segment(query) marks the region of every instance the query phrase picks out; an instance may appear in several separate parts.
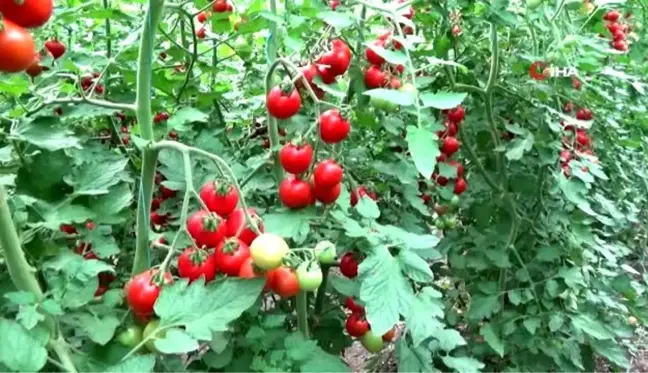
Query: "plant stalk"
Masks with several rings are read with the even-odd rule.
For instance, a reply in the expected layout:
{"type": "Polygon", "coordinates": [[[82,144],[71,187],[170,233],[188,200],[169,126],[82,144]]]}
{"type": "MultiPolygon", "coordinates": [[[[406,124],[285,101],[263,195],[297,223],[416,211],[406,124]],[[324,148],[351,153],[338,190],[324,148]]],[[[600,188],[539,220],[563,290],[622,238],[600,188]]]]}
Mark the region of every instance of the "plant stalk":
{"type": "Polygon", "coordinates": [[[296,297],[296,309],[298,320],[298,327],[300,331],[306,339],[310,338],[309,332],[308,317],[308,303],[307,301],[308,293],[304,291],[300,291],[296,297]]]}

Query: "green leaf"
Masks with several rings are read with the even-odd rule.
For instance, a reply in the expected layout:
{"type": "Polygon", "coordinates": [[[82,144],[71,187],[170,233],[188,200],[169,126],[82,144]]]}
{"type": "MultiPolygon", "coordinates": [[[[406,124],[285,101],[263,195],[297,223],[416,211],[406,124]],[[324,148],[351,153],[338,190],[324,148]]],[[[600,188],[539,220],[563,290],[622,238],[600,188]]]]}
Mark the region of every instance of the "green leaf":
{"type": "Polygon", "coordinates": [[[431,107],[442,110],[452,109],[460,105],[467,96],[467,93],[445,92],[438,92],[434,93],[423,93],[420,97],[423,103],[424,108],[431,107]]]}
{"type": "Polygon", "coordinates": [[[378,45],[373,41],[365,42],[365,46],[372,50],[381,57],[391,64],[398,65],[402,65],[406,64],[408,60],[407,56],[404,52],[395,50],[388,50],[378,45]]]}
{"type": "Polygon", "coordinates": [[[232,361],[233,357],[234,348],[232,345],[228,345],[223,351],[218,352],[210,349],[203,357],[203,361],[209,366],[215,369],[220,369],[228,365],[232,361]]]}
{"type": "Polygon", "coordinates": [[[359,265],[359,274],[361,279],[360,298],[365,304],[367,317],[375,333],[381,335],[390,330],[399,320],[401,312],[407,310],[410,304],[412,291],[402,274],[398,263],[384,246],[380,246],[359,265]]]}
{"type": "Polygon", "coordinates": [[[561,267],[558,272],[558,277],[563,278],[568,287],[575,288],[586,287],[587,285],[585,281],[580,267],[561,267]]]}
{"type": "Polygon", "coordinates": [[[373,220],[377,219],[380,215],[380,211],[375,201],[367,196],[362,196],[359,200],[357,205],[355,207],[359,214],[364,217],[368,219],[373,219],[373,220]]]}
{"type": "Polygon", "coordinates": [[[289,358],[296,361],[303,361],[309,358],[317,349],[317,342],[313,340],[306,340],[301,333],[297,332],[289,335],[284,341],[284,347],[286,348],[286,352],[289,358]]]}
{"type": "Polygon", "coordinates": [[[505,155],[508,160],[520,160],[525,153],[530,151],[533,147],[534,139],[533,135],[529,133],[527,137],[521,138],[517,137],[510,142],[507,146],[507,150],[505,155]]]}
{"type": "Polygon", "coordinates": [[[357,298],[359,294],[360,290],[360,283],[352,279],[332,273],[329,276],[329,282],[334,289],[341,294],[347,296],[351,296],[357,298]]]}
{"type": "Polygon", "coordinates": [[[453,329],[442,329],[444,330],[437,331],[435,337],[439,340],[439,345],[444,351],[449,352],[458,347],[466,345],[466,341],[464,339],[458,331],[453,329]]]}
{"type": "Polygon", "coordinates": [[[356,22],[353,16],[347,13],[338,11],[326,11],[324,12],[319,12],[317,15],[318,18],[330,25],[339,30],[352,26],[356,22]]]}
{"type": "Polygon", "coordinates": [[[485,323],[480,329],[480,335],[484,337],[484,339],[495,352],[497,352],[500,357],[504,357],[504,349],[505,349],[504,345],[496,333],[493,329],[490,323],[485,323]]]}
{"type": "Polygon", "coordinates": [[[420,174],[426,179],[429,179],[434,171],[436,164],[436,157],[440,155],[436,134],[426,129],[408,125],[406,139],[408,143],[408,147],[415,165],[420,174]]]}
{"type": "Polygon", "coordinates": [[[109,189],[109,193],[102,195],[91,200],[90,204],[90,208],[95,214],[95,223],[116,224],[123,223],[127,218],[119,213],[122,213],[132,205],[134,200],[134,196],[132,191],[126,183],[122,183],[109,189]]]}
{"type": "Polygon", "coordinates": [[[584,314],[578,315],[569,315],[573,326],[578,329],[587,334],[593,338],[600,340],[613,339],[614,337],[613,333],[609,331],[603,323],[599,321],[594,319],[588,315],[584,314]]]}
{"type": "Polygon", "coordinates": [[[315,209],[308,209],[296,210],[288,210],[281,212],[265,215],[263,219],[264,221],[265,230],[279,235],[286,238],[292,238],[295,242],[300,243],[304,241],[310,230],[309,220],[315,218],[315,209]]]}
{"type": "Polygon", "coordinates": [[[401,106],[411,106],[415,104],[416,98],[416,94],[412,92],[407,92],[391,89],[377,88],[379,89],[372,89],[364,92],[364,95],[387,101],[401,106]]]}
{"type": "Polygon", "coordinates": [[[444,329],[444,324],[438,319],[443,317],[443,313],[444,305],[440,298],[440,294],[430,287],[426,287],[410,301],[409,308],[405,314],[405,320],[412,337],[412,342],[413,346],[418,346],[429,338],[434,336],[444,329]]]}
{"type": "Polygon", "coordinates": [[[154,355],[133,355],[128,359],[110,367],[105,370],[105,372],[110,373],[120,373],[141,372],[143,373],[152,372],[155,364],[155,360],[156,360],[154,355]]]}
{"type": "Polygon", "coordinates": [[[187,126],[187,124],[191,124],[196,122],[203,123],[208,123],[209,115],[191,107],[185,107],[172,114],[167,122],[167,128],[176,130],[181,132],[190,130],[192,126],[187,126]]]}
{"type": "Polygon", "coordinates": [[[318,372],[350,372],[349,366],[348,366],[337,356],[328,353],[319,348],[305,361],[301,364],[300,369],[301,373],[318,372]]]}
{"type": "Polygon", "coordinates": [[[17,317],[17,321],[27,329],[30,330],[34,328],[39,322],[44,320],[45,316],[38,312],[38,306],[34,304],[33,305],[25,306],[20,307],[17,317]]]}
{"type": "Polygon", "coordinates": [[[588,341],[594,352],[602,356],[615,365],[621,368],[625,369],[630,367],[630,363],[628,359],[626,351],[617,343],[613,340],[606,340],[602,341],[596,340],[588,341]]]}
{"type": "Polygon", "coordinates": [[[468,315],[467,315],[470,320],[480,320],[484,318],[490,317],[493,313],[498,312],[500,308],[500,304],[498,300],[498,296],[496,295],[485,296],[481,295],[477,295],[472,298],[469,306],[468,315]]]}
{"type": "Polygon", "coordinates": [[[43,344],[39,343],[23,326],[13,321],[0,318],[0,358],[0,363],[3,364],[13,371],[32,372],[38,371],[45,366],[47,358],[47,351],[43,344]]]}
{"type": "Polygon", "coordinates": [[[561,314],[555,313],[551,315],[548,326],[551,332],[554,332],[558,330],[563,326],[564,322],[564,316],[561,314]]]}
{"type": "Polygon", "coordinates": [[[27,305],[36,303],[37,299],[36,295],[34,293],[23,291],[17,291],[15,292],[4,293],[4,297],[6,298],[12,303],[19,306],[23,305],[27,305]]]}
{"type": "Polygon", "coordinates": [[[23,122],[17,127],[16,132],[11,134],[22,140],[45,150],[54,151],[61,149],[74,148],[80,148],[79,139],[75,137],[73,132],[64,128],[59,128],[56,126],[59,122],[58,118],[50,117],[42,117],[34,119],[30,122],[23,122]]]}
{"type": "Polygon", "coordinates": [[[411,279],[416,282],[429,283],[434,280],[434,276],[427,261],[426,261],[415,253],[408,250],[401,250],[397,258],[399,262],[402,271],[411,279]]]}
{"type": "Polygon", "coordinates": [[[212,332],[225,331],[229,323],[238,318],[241,314],[255,303],[262,290],[264,283],[263,279],[246,280],[235,278],[227,278],[221,281],[212,282],[205,286],[202,280],[198,280],[189,285],[185,280],[177,281],[171,286],[165,286],[155,305],[155,312],[160,318],[162,327],[170,325],[185,326],[187,333],[196,339],[208,341],[212,339],[212,332]]]}
{"type": "Polygon", "coordinates": [[[83,313],[78,318],[79,323],[92,341],[100,345],[105,345],[112,339],[118,326],[120,325],[120,321],[114,315],[109,315],[103,318],[97,315],[93,315],[88,313],[83,313]]]}
{"type": "Polygon", "coordinates": [[[415,372],[419,373],[438,372],[440,371],[434,368],[432,357],[432,355],[426,345],[421,345],[417,347],[411,348],[408,345],[405,338],[400,338],[396,344],[396,352],[398,364],[398,372],[415,372]]]}
{"type": "Polygon", "coordinates": [[[120,182],[120,177],[123,173],[129,159],[125,158],[121,160],[113,162],[97,162],[93,161],[84,163],[81,167],[75,168],[72,174],[64,179],[66,183],[74,187],[76,195],[96,195],[109,193],[109,188],[120,182]]]}
{"type": "Polygon", "coordinates": [[[159,338],[155,340],[155,347],[161,352],[167,354],[179,354],[186,353],[197,350],[200,347],[197,341],[192,337],[182,330],[177,328],[172,328],[165,331],[164,338],[159,338]]]}
{"type": "Polygon", "coordinates": [[[540,325],[541,323],[541,319],[537,317],[530,317],[525,319],[524,318],[523,324],[529,333],[534,334],[540,325]]]}
{"type": "Polygon", "coordinates": [[[469,357],[461,357],[443,356],[442,359],[444,364],[460,373],[468,373],[479,372],[485,365],[477,360],[473,358],[469,357]]]}

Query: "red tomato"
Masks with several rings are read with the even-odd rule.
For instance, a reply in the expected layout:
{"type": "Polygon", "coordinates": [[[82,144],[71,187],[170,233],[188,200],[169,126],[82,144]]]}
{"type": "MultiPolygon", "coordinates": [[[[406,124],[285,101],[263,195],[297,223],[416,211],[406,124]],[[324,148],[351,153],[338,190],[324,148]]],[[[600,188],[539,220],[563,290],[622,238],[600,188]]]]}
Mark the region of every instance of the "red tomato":
{"type": "Polygon", "coordinates": [[[34,78],[40,75],[46,68],[40,64],[41,60],[39,55],[37,54],[36,54],[32,63],[25,71],[31,78],[34,78]]]}
{"type": "MultiPolygon", "coordinates": [[[[231,214],[229,214],[226,222],[227,232],[227,237],[235,237],[238,233],[238,238],[247,245],[249,246],[257,236],[251,228],[247,226],[243,209],[239,208],[234,210],[231,214]]],[[[251,217],[256,222],[257,226],[262,234],[264,231],[264,227],[261,220],[253,208],[248,208],[248,213],[251,217]]]]}
{"type": "Polygon", "coordinates": [[[279,198],[286,207],[293,209],[297,209],[305,207],[312,203],[313,199],[314,199],[311,187],[309,183],[303,180],[299,179],[292,175],[290,175],[281,182],[279,190],[279,198]]]}
{"type": "Polygon", "coordinates": [[[236,238],[231,238],[222,242],[216,249],[215,257],[218,264],[218,269],[222,272],[230,276],[237,276],[239,273],[243,263],[250,255],[250,251],[248,245],[236,238]]]}
{"type": "Polygon", "coordinates": [[[607,24],[607,27],[611,34],[613,34],[618,31],[623,31],[623,26],[620,24],[615,22],[611,22],[607,24]]]}
{"type": "Polygon", "coordinates": [[[573,111],[574,109],[574,104],[572,102],[568,102],[564,105],[563,110],[564,113],[569,113],[573,111]]]}
{"type": "Polygon", "coordinates": [[[331,159],[326,159],[328,160],[321,161],[315,168],[313,173],[315,186],[318,188],[333,188],[338,184],[342,182],[344,172],[341,166],[331,159]]]}
{"type": "Polygon", "coordinates": [[[317,68],[318,74],[322,80],[323,84],[330,84],[334,83],[336,79],[336,75],[330,70],[330,68],[324,65],[317,65],[317,68]]]}
{"type": "Polygon", "coordinates": [[[461,27],[458,25],[454,25],[451,30],[452,34],[456,37],[460,35],[461,35],[462,31],[461,27]]]}
{"type": "Polygon", "coordinates": [[[340,260],[340,272],[345,276],[349,278],[355,278],[358,274],[358,270],[359,264],[355,257],[354,253],[345,253],[340,260]]]}
{"type": "Polygon", "coordinates": [[[201,23],[205,23],[207,21],[208,15],[206,12],[202,12],[197,16],[197,20],[201,23]]]}
{"type": "Polygon", "coordinates": [[[335,11],[338,6],[340,5],[340,1],[336,0],[331,0],[330,2],[329,0],[329,5],[332,10],[335,11]]]}
{"type": "Polygon", "coordinates": [[[53,0],[4,0],[0,2],[0,13],[7,19],[24,28],[34,28],[42,26],[50,19],[53,11],[53,0]]]}
{"type": "MultiPolygon", "coordinates": [[[[367,48],[365,52],[365,56],[368,62],[374,65],[380,66],[381,65],[385,62],[385,59],[378,54],[372,49],[368,47],[367,48]]],[[[376,46],[384,48],[387,40],[381,39],[374,41],[372,44],[376,46]]]]}
{"type": "Polygon", "coordinates": [[[324,187],[317,185],[314,186],[313,191],[314,197],[319,201],[324,204],[331,204],[335,202],[340,195],[342,186],[340,182],[332,187],[324,187]]]}
{"type": "MultiPolygon", "coordinates": [[[[248,279],[261,277],[265,275],[255,270],[254,262],[252,257],[248,257],[242,262],[238,276],[241,278],[248,278],[248,279]]],[[[272,289],[274,282],[274,271],[269,271],[265,273],[266,281],[264,286],[264,290],[268,290],[272,289]]]]}
{"type": "Polygon", "coordinates": [[[436,183],[442,186],[446,186],[449,181],[446,177],[438,175],[438,173],[436,172],[434,172],[431,177],[436,183]]]}
{"type": "Polygon", "coordinates": [[[375,192],[368,192],[365,186],[358,186],[355,190],[351,192],[350,198],[351,206],[355,206],[359,201],[359,198],[366,196],[370,198],[375,201],[377,198],[377,196],[375,192]]]}
{"type": "Polygon", "coordinates": [[[627,51],[628,47],[627,43],[623,40],[616,40],[614,41],[613,42],[613,47],[615,50],[622,51],[627,51]]]}
{"type": "Polygon", "coordinates": [[[443,140],[441,151],[449,157],[451,157],[455,152],[459,150],[460,147],[460,143],[455,137],[449,136],[443,140]]]}
{"type": "Polygon", "coordinates": [[[294,174],[299,174],[308,170],[313,157],[313,149],[311,145],[307,143],[303,145],[296,145],[289,143],[284,145],[280,151],[279,156],[282,167],[288,172],[294,174]]]}
{"type": "Polygon", "coordinates": [[[576,119],[581,120],[592,120],[593,116],[593,115],[592,111],[586,108],[582,108],[578,110],[576,114],[576,119]]]}
{"type": "Polygon", "coordinates": [[[319,124],[320,135],[323,141],[328,144],[338,143],[347,137],[351,129],[350,124],[345,120],[337,109],[329,109],[320,115],[319,124]]]}
{"type": "Polygon", "coordinates": [[[347,319],[345,324],[345,328],[348,334],[353,337],[361,337],[369,331],[369,324],[367,320],[357,314],[351,314],[347,319]]]}
{"type": "Polygon", "coordinates": [[[166,225],[168,221],[168,215],[164,214],[158,214],[160,213],[154,211],[150,213],[150,220],[153,224],[158,225],[166,225]]]}
{"type": "Polygon", "coordinates": [[[160,123],[168,120],[170,116],[168,112],[160,112],[155,115],[153,121],[154,119],[154,123],[160,123]]]}
{"type": "Polygon", "coordinates": [[[277,294],[283,298],[287,298],[292,297],[298,294],[300,290],[298,279],[296,272],[292,268],[284,267],[280,267],[273,270],[272,273],[273,278],[272,281],[272,290],[277,294]]]}
{"type": "Polygon", "coordinates": [[[607,21],[614,22],[615,22],[619,19],[620,15],[620,14],[618,11],[614,10],[610,10],[604,15],[603,19],[607,21]]]}
{"type": "Polygon", "coordinates": [[[358,314],[364,314],[365,310],[364,306],[357,304],[352,297],[347,297],[345,301],[345,304],[348,309],[353,313],[358,314]]]}
{"type": "MultiPolygon", "coordinates": [[[[158,269],[151,269],[134,276],[125,286],[126,297],[129,306],[133,312],[144,317],[151,316],[154,312],[154,306],[156,301],[159,296],[161,289],[159,284],[153,282],[153,277],[158,273],[158,269]]],[[[174,282],[169,272],[164,274],[164,283],[167,284],[174,282]]]]}
{"type": "Polygon", "coordinates": [[[100,296],[106,293],[109,288],[105,285],[99,285],[95,292],[94,297],[100,296]]]}
{"type": "Polygon", "coordinates": [[[561,150],[559,158],[561,163],[566,163],[570,161],[572,157],[572,155],[571,151],[567,150],[561,150]]]}
{"type": "Polygon", "coordinates": [[[591,142],[591,141],[588,135],[584,132],[579,131],[576,135],[575,138],[576,142],[585,147],[589,147],[591,142]]]}
{"type": "Polygon", "coordinates": [[[161,193],[163,199],[174,198],[177,192],[168,188],[161,184],[159,185],[159,189],[161,193]]]}
{"type": "Polygon", "coordinates": [[[579,90],[581,89],[581,83],[578,79],[574,77],[572,80],[572,85],[574,89],[579,90]]]}
{"type": "Polygon", "coordinates": [[[61,224],[59,230],[67,234],[76,234],[77,232],[76,228],[73,226],[69,224],[61,224]]]}
{"type": "Polygon", "coordinates": [[[215,181],[209,181],[200,189],[200,197],[210,211],[214,212],[223,217],[228,216],[237,206],[239,199],[238,194],[234,186],[226,183],[215,181]]]}
{"type": "Polygon", "coordinates": [[[199,39],[204,39],[206,36],[206,31],[205,27],[201,27],[200,29],[196,31],[196,37],[199,39]]]}
{"type": "Polygon", "coordinates": [[[219,13],[223,13],[229,11],[232,9],[230,4],[225,0],[217,0],[212,6],[212,10],[215,12],[219,13]]]}
{"type": "Polygon", "coordinates": [[[467,189],[467,185],[466,181],[462,178],[458,178],[455,182],[454,188],[453,191],[455,195],[461,195],[467,189]]]}
{"type": "MultiPolygon", "coordinates": [[[[314,77],[318,75],[318,70],[317,66],[313,64],[309,64],[301,68],[302,73],[304,77],[317,97],[320,99],[324,96],[325,92],[317,86],[315,84],[313,81],[314,77]]],[[[305,88],[301,80],[297,80],[297,86],[303,89],[305,88]]]]}
{"type": "Polygon", "coordinates": [[[457,106],[457,107],[447,112],[447,119],[452,122],[456,124],[457,124],[464,120],[465,116],[465,111],[462,106],[457,106]]]}
{"type": "Polygon", "coordinates": [[[329,65],[329,70],[332,74],[337,76],[344,74],[347,70],[350,64],[351,58],[351,53],[348,47],[344,41],[337,39],[339,40],[333,41],[333,49],[323,54],[318,61],[319,64],[325,65],[329,65]]]}
{"type": "Polygon", "coordinates": [[[301,98],[297,88],[288,93],[283,92],[281,88],[275,85],[268,93],[266,99],[266,104],[268,112],[274,117],[280,119],[288,119],[297,113],[301,106],[301,98]]]}
{"type": "Polygon", "coordinates": [[[51,54],[54,59],[57,59],[64,55],[66,51],[66,49],[65,45],[61,42],[54,38],[50,40],[45,43],[45,47],[50,54],[51,54]]]}
{"type": "Polygon", "coordinates": [[[193,213],[187,220],[187,229],[189,233],[195,241],[197,246],[200,248],[204,246],[210,248],[217,247],[225,237],[227,229],[223,219],[204,210],[200,210],[193,213]]]}
{"type": "Polygon", "coordinates": [[[389,88],[398,90],[402,85],[401,86],[401,81],[397,78],[393,76],[389,82],[389,88]]]}
{"type": "Polygon", "coordinates": [[[394,340],[396,333],[396,328],[394,327],[391,329],[386,333],[382,336],[383,341],[388,342],[390,342],[394,340]]]}
{"type": "Polygon", "coordinates": [[[464,169],[463,165],[459,162],[455,160],[452,160],[447,162],[448,165],[452,166],[457,169],[457,178],[462,178],[464,174],[464,169]]]}
{"type": "MultiPolygon", "coordinates": [[[[4,27],[0,33],[0,72],[6,72],[10,73],[22,71],[26,69],[33,63],[36,53],[34,40],[29,32],[14,23],[5,17],[0,22],[4,27]]],[[[13,4],[13,1],[4,0],[3,4],[13,4]]]]}
{"type": "Polygon", "coordinates": [[[378,66],[372,65],[365,71],[364,80],[366,87],[370,89],[384,87],[388,83],[387,74],[378,66]]]}
{"type": "Polygon", "coordinates": [[[192,282],[203,276],[206,283],[211,281],[215,278],[217,271],[217,260],[215,255],[209,254],[206,250],[192,248],[190,247],[183,251],[183,252],[178,259],[178,273],[180,277],[189,279],[189,282],[192,282]]]}

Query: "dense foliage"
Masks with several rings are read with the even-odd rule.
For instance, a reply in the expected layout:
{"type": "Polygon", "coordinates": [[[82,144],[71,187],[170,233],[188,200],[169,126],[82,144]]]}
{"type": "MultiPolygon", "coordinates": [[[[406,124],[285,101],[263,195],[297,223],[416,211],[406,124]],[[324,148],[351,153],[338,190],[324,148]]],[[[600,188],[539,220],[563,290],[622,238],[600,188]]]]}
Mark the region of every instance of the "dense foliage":
{"type": "Polygon", "coordinates": [[[398,371],[592,371],[601,358],[617,369],[629,369],[635,329],[648,320],[645,266],[648,209],[646,82],[645,4],[641,1],[481,1],[257,0],[173,1],[5,0],[0,5],[0,350],[0,371],[349,371],[344,355],[355,340],[366,350],[365,370],[385,370],[385,361],[396,361],[398,371]]]}

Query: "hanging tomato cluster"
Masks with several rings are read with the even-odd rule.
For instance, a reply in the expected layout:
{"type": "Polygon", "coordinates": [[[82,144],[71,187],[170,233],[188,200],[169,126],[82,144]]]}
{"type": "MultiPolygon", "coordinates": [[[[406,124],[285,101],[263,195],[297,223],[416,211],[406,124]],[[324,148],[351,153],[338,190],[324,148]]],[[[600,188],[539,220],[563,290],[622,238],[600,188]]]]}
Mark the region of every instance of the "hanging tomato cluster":
{"type": "MultiPolygon", "coordinates": [[[[436,133],[441,142],[441,154],[437,158],[437,170],[439,163],[444,163],[456,168],[456,176],[453,191],[455,195],[461,195],[467,188],[467,184],[464,178],[464,167],[459,161],[449,159],[460,149],[461,144],[456,137],[458,129],[465,117],[465,110],[461,105],[453,109],[446,113],[447,118],[444,124],[445,129],[436,133]]],[[[448,177],[440,176],[436,170],[432,175],[432,179],[441,186],[447,185],[449,181],[448,177]]]]}
{"type": "Polygon", "coordinates": [[[32,68],[29,73],[38,75],[42,70],[37,69],[41,59],[36,50],[35,43],[32,36],[26,29],[41,27],[50,19],[53,11],[53,0],[2,0],[0,4],[0,53],[0,72],[12,73],[24,71],[34,64],[38,65],[32,68]]]}
{"type": "MultiPolygon", "coordinates": [[[[585,128],[580,128],[571,124],[566,124],[562,120],[560,121],[564,134],[562,144],[563,148],[560,152],[559,158],[562,172],[567,177],[571,176],[571,169],[570,162],[575,159],[577,160],[586,156],[595,163],[599,162],[591,147],[591,140],[585,128]]],[[[576,111],[576,119],[583,121],[590,121],[594,119],[592,111],[587,108],[581,108],[576,111]]],[[[563,112],[570,113],[574,111],[574,104],[568,101],[563,108],[563,112]]],[[[589,172],[588,167],[583,166],[580,171],[589,172]]]]}
{"type": "Polygon", "coordinates": [[[175,197],[177,192],[166,187],[161,183],[166,180],[163,175],[159,173],[155,177],[155,184],[158,185],[158,191],[152,201],[151,204],[150,220],[153,225],[158,226],[166,226],[171,215],[159,213],[158,210],[163,202],[168,199],[175,197]]]}
{"type": "Polygon", "coordinates": [[[369,352],[375,353],[382,350],[385,342],[389,343],[395,340],[396,332],[396,328],[395,326],[382,336],[376,335],[372,332],[369,322],[365,319],[365,307],[358,303],[351,297],[347,297],[345,301],[345,306],[351,313],[347,318],[345,324],[345,328],[350,337],[359,338],[361,343],[369,352]]]}
{"type": "Polygon", "coordinates": [[[630,26],[627,24],[620,21],[621,15],[618,11],[614,10],[610,10],[602,17],[607,23],[607,28],[612,36],[612,40],[610,42],[610,46],[619,51],[627,51],[628,49],[627,35],[630,31],[630,26]]]}
{"type": "MultiPolygon", "coordinates": [[[[225,0],[216,0],[212,5],[212,11],[217,14],[226,15],[230,14],[234,9],[232,5],[229,1],[225,0]]],[[[210,12],[206,11],[201,11],[197,16],[197,20],[202,26],[195,32],[198,39],[204,39],[206,36],[206,28],[205,24],[211,16],[210,12]]]]}

